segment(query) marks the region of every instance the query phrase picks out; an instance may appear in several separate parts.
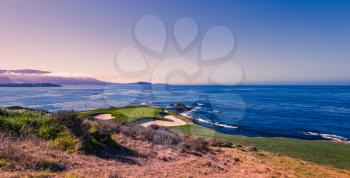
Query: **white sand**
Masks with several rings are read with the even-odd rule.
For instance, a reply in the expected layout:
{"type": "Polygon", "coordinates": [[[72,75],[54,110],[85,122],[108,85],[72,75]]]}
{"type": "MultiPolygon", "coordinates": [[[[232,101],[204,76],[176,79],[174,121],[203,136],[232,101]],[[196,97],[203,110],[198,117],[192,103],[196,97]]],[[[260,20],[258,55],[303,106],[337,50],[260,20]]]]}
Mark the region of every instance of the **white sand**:
{"type": "Polygon", "coordinates": [[[116,118],[114,117],[110,114],[101,114],[96,116],[95,115],[95,119],[104,120],[110,120],[116,118]]]}
{"type": "Polygon", "coordinates": [[[139,125],[146,127],[147,127],[154,124],[156,125],[169,127],[170,126],[179,126],[186,125],[186,122],[180,119],[179,119],[172,115],[167,115],[163,117],[166,119],[170,120],[172,121],[167,121],[157,120],[145,122],[139,125]]]}

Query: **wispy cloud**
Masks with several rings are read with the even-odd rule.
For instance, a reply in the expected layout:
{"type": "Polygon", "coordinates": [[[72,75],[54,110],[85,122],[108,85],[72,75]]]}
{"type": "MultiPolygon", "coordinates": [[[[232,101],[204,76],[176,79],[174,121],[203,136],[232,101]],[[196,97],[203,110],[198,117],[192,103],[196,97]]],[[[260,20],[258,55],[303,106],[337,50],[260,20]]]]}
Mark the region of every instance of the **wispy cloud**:
{"type": "Polygon", "coordinates": [[[19,76],[38,77],[56,77],[73,78],[93,78],[90,75],[82,73],[60,73],[43,71],[35,70],[30,70],[26,69],[24,70],[7,70],[0,73],[0,76],[19,76]]]}

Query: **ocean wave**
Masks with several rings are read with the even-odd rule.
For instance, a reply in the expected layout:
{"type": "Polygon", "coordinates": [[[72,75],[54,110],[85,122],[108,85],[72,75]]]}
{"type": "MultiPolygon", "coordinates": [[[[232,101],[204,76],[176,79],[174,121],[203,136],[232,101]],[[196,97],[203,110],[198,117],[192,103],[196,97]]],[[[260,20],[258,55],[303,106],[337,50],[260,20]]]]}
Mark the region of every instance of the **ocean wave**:
{"type": "Polygon", "coordinates": [[[192,110],[188,111],[187,111],[180,113],[179,114],[186,117],[190,117],[191,119],[193,112],[192,110]]]}
{"type": "MultiPolygon", "coordinates": [[[[180,115],[187,117],[193,117],[193,113],[203,108],[198,106],[197,107],[193,107],[191,110],[180,113],[180,115]]],[[[186,106],[191,108],[191,107],[186,105],[186,106]]]]}
{"type": "Polygon", "coordinates": [[[205,119],[197,118],[196,120],[200,122],[210,124],[214,124],[210,121],[205,119]]]}
{"type": "Polygon", "coordinates": [[[203,106],[205,104],[197,102],[196,105],[201,106],[203,106]]]}
{"type": "MultiPolygon", "coordinates": [[[[214,122],[207,119],[198,118],[194,118],[192,114],[199,110],[203,108],[199,106],[201,104],[197,103],[196,102],[197,106],[196,107],[192,107],[192,109],[191,110],[180,113],[180,115],[187,117],[193,118],[195,120],[199,122],[204,123],[218,127],[225,128],[237,129],[239,127],[231,125],[219,122],[214,122]]],[[[215,110],[211,110],[213,111],[209,111],[209,113],[216,114],[220,112],[221,111],[215,110]]]]}
{"type": "Polygon", "coordinates": [[[325,139],[333,140],[334,141],[343,142],[350,143],[350,139],[349,141],[347,138],[337,135],[331,134],[325,134],[314,132],[306,132],[303,134],[311,136],[317,136],[321,137],[325,139]]]}
{"type": "Polygon", "coordinates": [[[208,112],[208,113],[215,114],[219,114],[220,112],[220,111],[213,109],[215,110],[209,111],[208,112]]]}
{"type": "Polygon", "coordinates": [[[209,120],[200,118],[195,119],[196,121],[204,123],[218,127],[227,128],[233,129],[237,129],[238,127],[239,126],[235,126],[227,124],[217,122],[213,122],[209,120]]]}
{"type": "Polygon", "coordinates": [[[216,123],[213,124],[216,126],[222,127],[225,128],[229,128],[236,129],[239,127],[237,126],[229,125],[221,123],[216,122],[216,123]]]}

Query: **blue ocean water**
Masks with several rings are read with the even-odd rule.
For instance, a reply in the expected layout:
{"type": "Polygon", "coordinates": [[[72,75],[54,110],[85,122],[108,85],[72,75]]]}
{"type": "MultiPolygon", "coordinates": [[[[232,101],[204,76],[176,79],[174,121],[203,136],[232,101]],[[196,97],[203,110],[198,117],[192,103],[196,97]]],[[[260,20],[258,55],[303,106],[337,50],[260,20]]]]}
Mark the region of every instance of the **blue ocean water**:
{"type": "Polygon", "coordinates": [[[350,86],[235,86],[224,86],[148,85],[128,84],[126,85],[109,85],[101,87],[73,87],[51,88],[0,88],[0,106],[20,105],[35,108],[46,109],[51,111],[62,110],[84,110],[104,107],[134,105],[157,105],[171,110],[171,104],[182,103],[192,107],[191,111],[180,113],[195,118],[196,122],[204,126],[209,127],[224,133],[251,136],[280,137],[287,137],[307,139],[328,139],[340,141],[350,141],[350,86]]]}

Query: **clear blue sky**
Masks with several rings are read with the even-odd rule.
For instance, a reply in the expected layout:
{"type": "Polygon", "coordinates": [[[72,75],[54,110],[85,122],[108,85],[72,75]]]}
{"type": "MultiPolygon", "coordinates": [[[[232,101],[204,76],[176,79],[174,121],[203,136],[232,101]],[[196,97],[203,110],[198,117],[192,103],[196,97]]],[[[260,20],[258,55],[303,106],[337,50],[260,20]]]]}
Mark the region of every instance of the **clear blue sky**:
{"type": "Polygon", "coordinates": [[[170,27],[181,17],[192,17],[198,24],[200,29],[204,31],[215,25],[223,25],[228,27],[235,33],[237,40],[236,52],[233,60],[244,69],[244,83],[338,83],[350,81],[350,1],[330,0],[307,1],[297,0],[224,0],[219,1],[209,0],[175,0],[171,1],[157,0],[140,1],[132,0],[119,1],[79,0],[27,0],[1,0],[0,5],[0,68],[9,69],[29,68],[47,70],[57,72],[80,73],[86,73],[101,79],[126,82],[140,79],[130,79],[121,77],[114,66],[115,55],[123,46],[133,45],[132,30],[135,23],[142,16],[152,14],[159,16],[170,27]]]}

